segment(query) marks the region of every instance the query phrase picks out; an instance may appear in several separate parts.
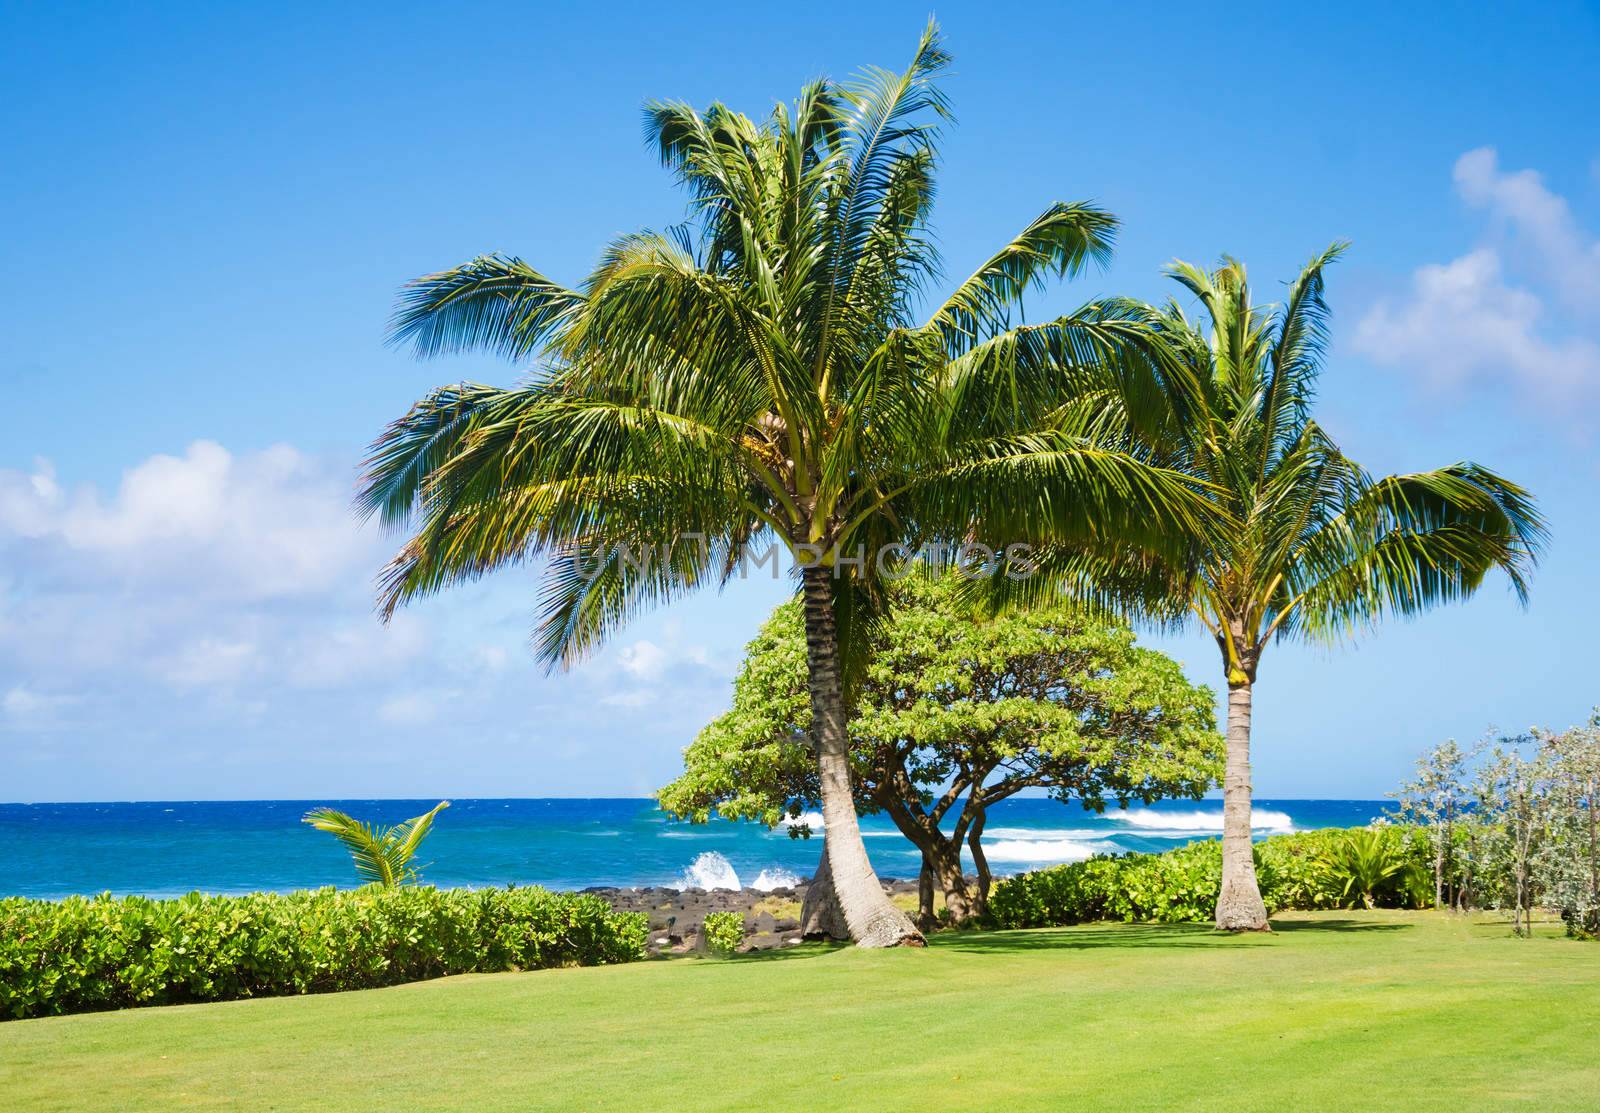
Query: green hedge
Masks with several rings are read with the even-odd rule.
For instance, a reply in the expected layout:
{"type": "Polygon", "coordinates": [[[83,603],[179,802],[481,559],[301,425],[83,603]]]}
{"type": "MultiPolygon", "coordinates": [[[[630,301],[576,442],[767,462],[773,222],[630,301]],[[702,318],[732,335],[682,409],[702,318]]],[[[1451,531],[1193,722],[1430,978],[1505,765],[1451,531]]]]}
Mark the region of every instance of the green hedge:
{"type": "MultiPolygon", "coordinates": [[[[1221,844],[1214,839],[1187,844],[1165,853],[1103,856],[1007,878],[996,885],[989,899],[988,916],[999,927],[1041,927],[1104,920],[1174,923],[1211,921],[1221,880],[1221,844]]],[[[1254,845],[1258,879],[1269,913],[1285,909],[1328,909],[1344,906],[1339,879],[1326,865],[1326,854],[1348,835],[1345,829],[1325,829],[1270,837],[1254,845]]],[[[1410,828],[1395,826],[1381,829],[1390,853],[1403,858],[1410,868],[1409,877],[1399,877],[1376,892],[1379,905],[1415,906],[1416,890],[1407,880],[1432,869],[1425,835],[1410,828]]]]}
{"type": "Polygon", "coordinates": [[[193,894],[172,901],[105,895],[54,902],[14,898],[0,899],[0,1019],[130,1007],[369,988],[451,974],[627,962],[645,957],[647,918],[641,913],[617,913],[599,896],[523,888],[470,890],[411,887],[396,889],[322,890],[228,897],[193,894]]]}

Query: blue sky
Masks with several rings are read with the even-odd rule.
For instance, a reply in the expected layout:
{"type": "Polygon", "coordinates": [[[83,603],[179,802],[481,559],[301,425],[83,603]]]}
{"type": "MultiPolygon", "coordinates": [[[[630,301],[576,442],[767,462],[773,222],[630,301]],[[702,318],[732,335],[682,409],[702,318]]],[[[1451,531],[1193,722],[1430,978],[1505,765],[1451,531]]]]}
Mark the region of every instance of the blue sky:
{"type": "MultiPolygon", "coordinates": [[[[535,5],[54,6],[0,3],[1,382],[11,403],[0,449],[0,800],[643,794],[672,776],[681,747],[722,704],[742,646],[784,587],[756,582],[646,618],[577,672],[547,678],[529,658],[532,577],[514,574],[416,606],[386,630],[370,614],[371,578],[394,540],[355,527],[347,507],[362,446],[430,385],[463,378],[509,382],[517,369],[474,357],[420,364],[380,343],[397,285],[488,250],[520,254],[560,280],[577,282],[612,235],[680,219],[684,203],[640,141],[639,105],[654,96],[762,110],[813,76],[905,61],[928,9],[815,5],[763,14],[746,5],[619,5],[547,13],[535,5]]],[[[1470,9],[1259,12],[1224,22],[1193,6],[1078,9],[986,3],[937,10],[958,65],[948,87],[960,122],[947,140],[937,230],[951,272],[964,271],[1053,200],[1097,199],[1125,221],[1115,264],[1035,301],[1037,315],[1110,291],[1164,298],[1162,263],[1231,253],[1247,261],[1264,298],[1330,239],[1355,241],[1329,284],[1336,319],[1321,416],[1350,453],[1379,472],[1478,458],[1540,495],[1554,538],[1526,613],[1495,583],[1479,599],[1333,650],[1280,646],[1265,659],[1257,698],[1256,789],[1261,796],[1373,796],[1390,790],[1422,747],[1445,737],[1577,721],[1600,699],[1593,650],[1600,382],[1600,135],[1593,75],[1600,25],[1592,5],[1470,9]]],[[[1217,683],[1216,650],[1197,637],[1160,638],[1198,680],[1217,683]]]]}

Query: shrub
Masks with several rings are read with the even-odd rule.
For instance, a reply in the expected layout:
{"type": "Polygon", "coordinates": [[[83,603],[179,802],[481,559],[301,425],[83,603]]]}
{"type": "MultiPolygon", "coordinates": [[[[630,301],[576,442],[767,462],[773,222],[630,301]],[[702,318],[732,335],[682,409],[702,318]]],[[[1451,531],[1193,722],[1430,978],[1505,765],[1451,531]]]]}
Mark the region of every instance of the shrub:
{"type": "Polygon", "coordinates": [[[1336,891],[1340,906],[1373,908],[1379,905],[1412,906],[1419,889],[1426,891],[1429,887],[1429,877],[1421,864],[1408,855],[1404,832],[1394,828],[1367,828],[1340,832],[1322,852],[1319,862],[1329,886],[1336,891]]]}
{"type": "MultiPolygon", "coordinates": [[[[987,914],[1000,927],[1044,927],[1099,920],[1143,921],[1165,923],[1210,921],[1221,882],[1221,845],[1215,840],[1197,841],[1160,854],[1129,854],[1098,857],[1004,879],[991,892],[987,914]]],[[[1346,877],[1330,866],[1352,837],[1365,837],[1366,829],[1328,829],[1271,837],[1255,845],[1258,880],[1268,910],[1336,908],[1346,906],[1346,877]]],[[[1376,905],[1414,907],[1417,903],[1416,877],[1425,878],[1428,842],[1409,827],[1372,828],[1379,861],[1386,862],[1387,880],[1357,891],[1370,891],[1376,905]]]]}
{"type": "Polygon", "coordinates": [[[615,913],[601,897],[528,888],[471,890],[415,887],[400,889],[322,890],[227,897],[192,894],[172,901],[105,895],[54,902],[15,898],[0,899],[0,1016],[17,1018],[139,1006],[368,988],[452,974],[626,962],[644,957],[648,922],[642,913],[615,913]]]}
{"type": "Polygon", "coordinates": [[[732,955],[743,941],[745,932],[743,914],[736,911],[718,911],[707,914],[702,924],[701,933],[708,949],[711,953],[722,956],[732,955]]]}

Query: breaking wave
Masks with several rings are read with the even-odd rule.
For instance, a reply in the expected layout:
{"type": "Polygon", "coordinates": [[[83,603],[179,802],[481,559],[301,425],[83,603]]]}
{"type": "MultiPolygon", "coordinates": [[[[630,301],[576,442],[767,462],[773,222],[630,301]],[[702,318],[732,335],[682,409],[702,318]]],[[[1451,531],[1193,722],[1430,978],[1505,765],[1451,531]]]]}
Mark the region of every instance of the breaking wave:
{"type": "MultiPolygon", "coordinates": [[[[698,855],[680,876],[674,887],[681,891],[689,889],[716,890],[738,890],[744,887],[734,867],[724,855],[715,851],[707,851],[698,855]]],[[[755,890],[768,891],[782,887],[793,887],[804,881],[799,875],[782,867],[768,867],[760,871],[748,887],[755,890]]]]}
{"type": "Polygon", "coordinates": [[[698,855],[690,866],[684,871],[675,887],[681,891],[694,888],[706,890],[738,890],[742,887],[736,872],[727,858],[717,851],[708,851],[698,855]]]}
{"type": "MultiPolygon", "coordinates": [[[[1160,832],[1170,832],[1177,836],[1187,836],[1199,833],[1220,833],[1223,828],[1223,813],[1219,811],[1164,812],[1147,809],[1134,809],[1129,811],[1108,812],[1107,817],[1140,829],[1142,834],[1158,837],[1160,832]]],[[[1252,816],[1252,829],[1256,831],[1291,832],[1295,829],[1291,817],[1284,812],[1268,809],[1254,809],[1252,816]]]]}
{"type": "Polygon", "coordinates": [[[802,883],[802,878],[797,874],[789,870],[779,867],[762,869],[750,884],[750,888],[762,891],[770,891],[777,888],[791,888],[802,883]]]}
{"type": "Polygon", "coordinates": [[[985,840],[984,853],[989,861],[999,863],[1070,863],[1084,860],[1096,854],[1115,852],[1120,849],[1113,844],[1102,840],[1087,841],[1063,838],[1002,839],[991,842],[985,840]]]}

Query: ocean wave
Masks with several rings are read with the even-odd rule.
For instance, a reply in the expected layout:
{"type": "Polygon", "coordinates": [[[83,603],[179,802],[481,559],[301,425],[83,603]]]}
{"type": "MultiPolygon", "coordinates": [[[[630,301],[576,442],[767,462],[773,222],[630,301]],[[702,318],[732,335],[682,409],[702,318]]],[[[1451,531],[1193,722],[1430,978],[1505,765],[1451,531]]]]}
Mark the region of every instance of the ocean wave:
{"type": "Polygon", "coordinates": [[[1022,827],[985,827],[984,838],[998,841],[1019,839],[1028,840],[1097,840],[1106,838],[1111,832],[1104,828],[1044,828],[1022,827]]]}
{"type": "Polygon", "coordinates": [[[719,852],[709,851],[700,854],[683,873],[674,887],[681,891],[694,888],[709,890],[738,890],[742,887],[736,872],[727,858],[719,852]]]}
{"type": "Polygon", "coordinates": [[[797,874],[787,869],[780,867],[770,867],[760,871],[749,887],[756,890],[765,891],[770,891],[777,888],[791,888],[802,883],[803,879],[797,874]]]}
{"type": "MultiPolygon", "coordinates": [[[[1223,813],[1206,811],[1168,812],[1149,809],[1135,809],[1127,811],[1107,812],[1108,817],[1140,829],[1140,833],[1152,837],[1184,837],[1199,833],[1220,833],[1223,828],[1223,813]]],[[[1252,815],[1252,829],[1258,831],[1290,832],[1295,829],[1291,817],[1284,812],[1268,809],[1254,809],[1252,815]]]]}
{"type": "Polygon", "coordinates": [[[992,842],[984,841],[985,857],[992,862],[1031,863],[1064,863],[1082,861],[1096,854],[1114,852],[1120,849],[1113,844],[1100,840],[1087,841],[1070,839],[1003,839],[992,842]]]}

